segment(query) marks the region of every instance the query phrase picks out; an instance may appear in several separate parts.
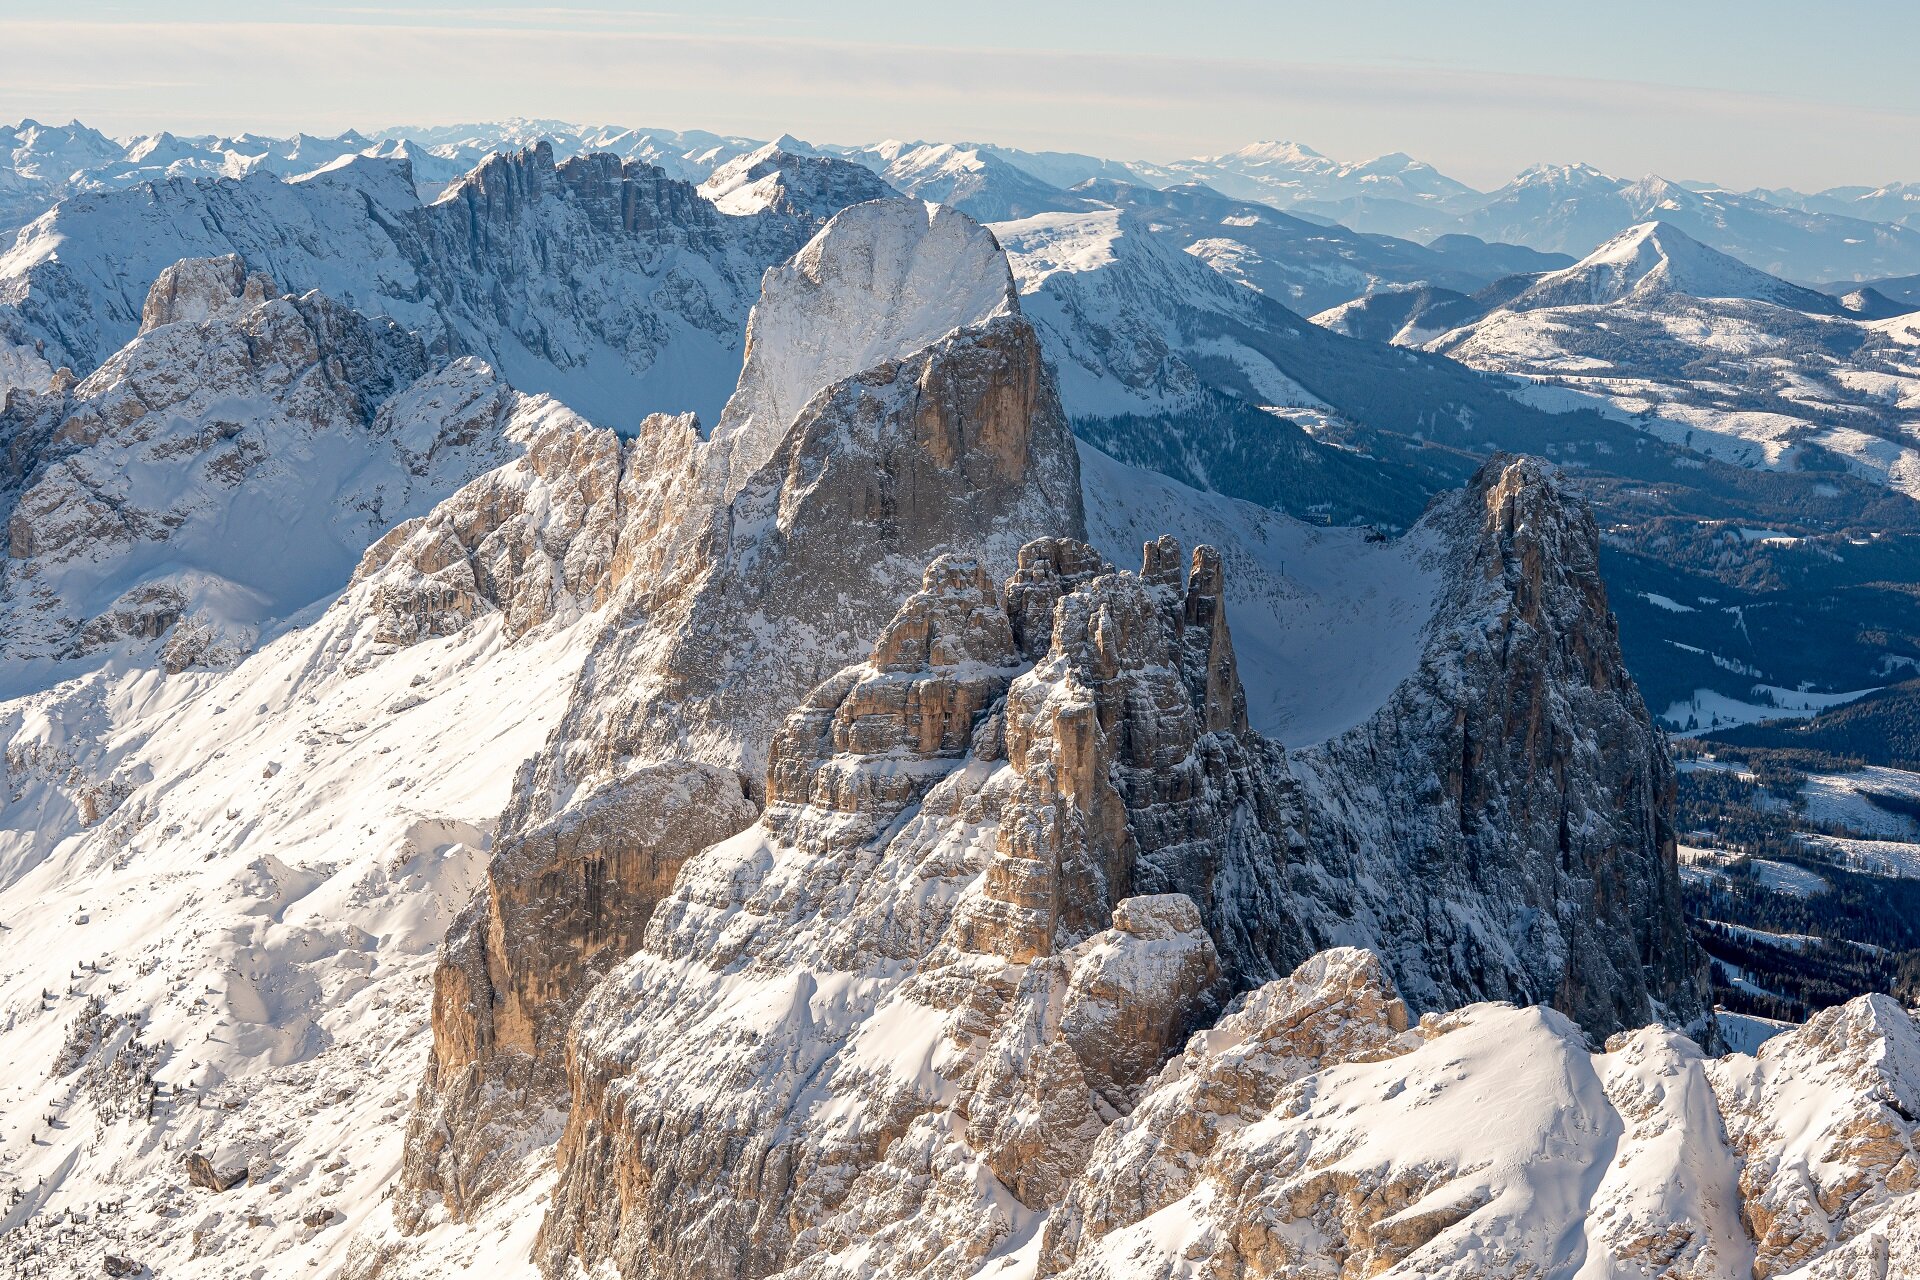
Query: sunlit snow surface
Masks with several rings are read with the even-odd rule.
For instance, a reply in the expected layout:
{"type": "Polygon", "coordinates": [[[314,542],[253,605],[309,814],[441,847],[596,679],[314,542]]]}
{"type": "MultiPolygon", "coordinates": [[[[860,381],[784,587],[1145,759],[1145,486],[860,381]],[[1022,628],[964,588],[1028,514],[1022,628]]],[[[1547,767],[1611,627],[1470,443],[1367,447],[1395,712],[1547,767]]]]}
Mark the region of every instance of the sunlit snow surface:
{"type": "Polygon", "coordinates": [[[1201,385],[1194,367],[1220,361],[1238,369],[1264,405],[1324,407],[1324,403],[1279,369],[1272,360],[1235,337],[1236,323],[1262,327],[1276,316],[1258,295],[1206,266],[1199,258],[1154,235],[1142,221],[1112,208],[1078,213],[1054,212],[991,225],[1006,252],[1021,294],[1020,307],[1042,334],[1067,412],[1074,416],[1153,413],[1180,403],[1201,385]]]}
{"type": "Polygon", "coordinates": [[[1809,718],[1824,710],[1856,700],[1875,690],[1865,689],[1827,694],[1788,689],[1778,686],[1755,684],[1751,691],[1752,700],[1737,699],[1708,688],[1697,689],[1690,699],[1674,701],[1658,717],[1669,732],[1681,737],[1697,736],[1714,730],[1766,720],[1809,718]]]}
{"type": "Polygon", "coordinates": [[[435,949],[453,914],[483,882],[487,843],[517,766],[543,742],[586,648],[565,629],[503,643],[496,614],[453,637],[390,653],[345,604],[226,672],[174,676],[115,667],[0,707],[9,752],[40,765],[14,775],[0,830],[0,1058],[11,1065],[0,1087],[0,1182],[29,1189],[46,1180],[47,1209],[28,1231],[0,1237],[0,1267],[66,1210],[117,1200],[154,1233],[142,1247],[153,1261],[187,1258],[195,1229],[224,1249],[209,1275],[233,1275],[242,1255],[278,1274],[330,1274],[355,1224],[378,1206],[399,1161],[406,1103],[423,1066],[435,949]],[[48,1073],[88,998],[100,997],[109,1015],[136,1014],[144,1041],[161,1045],[154,1119],[103,1116],[104,1100],[77,1075],[48,1073]],[[259,1177],[210,1203],[182,1191],[181,1160],[198,1147],[224,1168],[253,1164],[259,1177]],[[87,756],[78,775],[122,779],[131,791],[100,823],[85,827],[66,788],[75,755],[87,756]],[[340,1215],[316,1231],[302,1219],[326,1208],[340,1215]]]}

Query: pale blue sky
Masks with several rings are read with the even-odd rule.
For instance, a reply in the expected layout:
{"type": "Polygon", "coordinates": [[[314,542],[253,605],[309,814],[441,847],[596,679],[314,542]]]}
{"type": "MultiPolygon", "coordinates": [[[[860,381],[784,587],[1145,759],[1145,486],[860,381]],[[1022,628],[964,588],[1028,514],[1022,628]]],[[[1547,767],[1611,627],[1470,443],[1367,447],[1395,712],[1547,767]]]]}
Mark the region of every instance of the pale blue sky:
{"type": "Polygon", "coordinates": [[[520,115],[845,142],[894,136],[984,140],[1157,160],[1227,150],[1254,139],[1293,138],[1349,160],[1404,149],[1475,185],[1493,186],[1533,160],[1584,160],[1617,173],[1805,187],[1920,179],[1920,81],[1910,71],[1920,40],[1920,4],[1849,0],[1822,5],[1774,0],[1563,3],[1558,0],[1326,0],[1312,5],[1211,0],[1048,4],[1035,0],[809,4],[719,0],[704,4],[407,0],[403,4],[177,0],[165,7],[91,0],[0,0],[0,117],[80,118],[110,132],[339,130],[520,115]]]}

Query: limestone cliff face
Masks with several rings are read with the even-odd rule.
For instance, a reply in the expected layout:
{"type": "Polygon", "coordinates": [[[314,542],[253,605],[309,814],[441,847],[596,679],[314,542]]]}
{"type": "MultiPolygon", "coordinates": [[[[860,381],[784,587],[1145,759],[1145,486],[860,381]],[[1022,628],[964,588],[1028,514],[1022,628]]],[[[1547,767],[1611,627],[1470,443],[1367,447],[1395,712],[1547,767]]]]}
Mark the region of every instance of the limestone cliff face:
{"type": "Polygon", "coordinates": [[[139,319],[142,334],[162,326],[182,321],[202,322],[219,316],[243,313],[277,295],[279,291],[270,276],[263,272],[249,272],[238,253],[209,259],[187,259],[169,266],[158,275],[149,291],[139,319]]]}
{"type": "MultiPolygon", "coordinates": [[[[826,788],[819,802],[843,833],[861,829],[862,816],[918,797],[915,770],[832,789],[834,750],[790,746],[779,769],[765,764],[783,716],[832,668],[858,656],[885,627],[877,663],[892,672],[966,659],[979,671],[925,695],[889,749],[934,754],[965,749],[977,711],[1000,696],[1018,661],[991,577],[1011,566],[1018,546],[1035,535],[1083,529],[1076,454],[1031,329],[1012,307],[1006,264],[988,232],[961,216],[897,200],[855,209],[830,223],[802,258],[816,271],[797,284],[770,272],[739,401],[754,404],[750,450],[741,448],[743,410],[705,442],[690,419],[650,418],[633,440],[563,422],[532,436],[525,457],[468,487],[426,518],[398,528],[368,554],[359,572],[387,639],[408,644],[498,611],[509,636],[594,612],[591,658],[549,745],[522,773],[500,827],[505,851],[663,770],[733,779],[731,802],[673,837],[668,866],[747,823],[767,784],[777,821],[786,799],[826,788]],[[999,631],[970,639],[970,620],[941,614],[945,590],[915,596],[923,611],[886,623],[931,558],[969,547],[973,569],[999,631]],[[852,311],[886,293],[895,320],[861,332],[797,325],[780,289],[828,290],[852,311]],[[922,285],[935,276],[959,283],[963,306],[922,285]],[[779,397],[751,391],[771,378],[779,397]],[[776,433],[769,414],[792,413],[776,433]],[[821,778],[800,763],[820,758],[821,778]]],[[[545,896],[571,887],[505,852],[494,859],[494,891],[451,938],[435,1003],[436,1062],[417,1098],[403,1225],[425,1223],[438,1195],[452,1214],[468,1213],[507,1171],[486,1167],[515,1104],[529,1127],[566,1108],[564,1091],[521,1087],[520,1075],[550,1080],[565,1048],[566,1016],[605,967],[637,947],[639,932],[613,931],[590,970],[561,966],[569,952],[527,953],[516,980],[475,978],[480,938],[509,936],[545,896]],[[568,995],[526,1026],[532,1069],[465,1043],[518,980],[568,995]]],[[[784,731],[820,733],[871,754],[904,686],[890,676],[833,721],[839,695],[784,731]]],[[[613,876],[595,885],[596,910],[638,925],[671,880],[613,876]]]]}
{"type": "Polygon", "coordinates": [[[875,634],[928,559],[948,549],[967,548],[1000,573],[1011,564],[1019,544],[1039,534],[1078,533],[1084,526],[1072,441],[1029,325],[1014,315],[948,336],[919,354],[842,381],[811,399],[775,452],[714,519],[704,549],[712,570],[689,597],[685,614],[659,648],[659,684],[644,704],[619,715],[619,735],[599,748],[639,757],[685,753],[734,763],[757,780],[783,709],[875,634]]]}
{"type": "Polygon", "coordinates": [[[401,645],[457,632],[484,614],[499,613],[507,637],[514,640],[547,623],[575,621],[609,603],[637,570],[656,585],[671,578],[663,563],[673,542],[671,532],[699,507],[686,496],[693,483],[687,463],[699,446],[691,417],[650,416],[631,440],[560,411],[527,416],[526,453],[513,463],[481,477],[424,516],[397,526],[367,551],[355,573],[355,583],[372,583],[371,609],[379,617],[381,639],[401,645]]]}
{"type": "MultiPolygon", "coordinates": [[[[559,1133],[559,1178],[537,1252],[551,1274],[607,1268],[625,1277],[836,1275],[858,1251],[871,1275],[968,1275],[1012,1252],[1053,1270],[1108,1266],[1107,1244],[1192,1192],[1218,1141],[1152,1098],[1195,1027],[1272,1046],[1296,1065],[1224,1076],[1213,1102],[1248,1118],[1277,1103],[1262,1092],[1330,1065],[1413,1051],[1407,1016],[1495,996],[1562,1009],[1521,1022],[1551,1060],[1576,1062],[1584,1037],[1705,1012],[1678,911],[1669,766],[1623,666],[1598,575],[1592,522],[1537,465],[1500,459],[1411,533],[1445,580],[1417,669],[1367,722],[1321,747],[1291,754],[1249,729],[1219,553],[1150,541],[1136,572],[1117,571],[1086,544],[1075,450],[1036,339],[985,230],[885,201],[841,213],[791,267],[769,273],[740,390],[710,441],[688,419],[651,418],[632,441],[565,422],[528,435],[526,455],[376,546],[360,575],[390,641],[409,644],[497,610],[509,635],[591,614],[592,654],[547,747],[524,768],[503,821],[488,893],[451,934],[435,991],[435,1059],[417,1097],[397,1218],[404,1229],[471,1214],[527,1169],[510,1137],[559,1133]],[[922,282],[960,271],[951,315],[924,315],[922,282]],[[807,315],[870,307],[880,322],[811,328],[807,315]],[[1171,1174],[1147,1139],[1190,1145],[1171,1174]],[[1376,953],[1309,961],[1328,945],[1360,942],[1376,953]]],[[[1364,1197],[1367,1258],[1410,1258],[1461,1216],[1396,1222],[1427,1174],[1329,1181],[1287,1164],[1302,1196],[1364,1197]]],[[[1295,1255],[1245,1244],[1264,1267],[1295,1255]]]]}
{"type": "Polygon", "coordinates": [[[698,471],[643,540],[658,571],[633,576],[530,785],[550,812],[582,785],[617,775],[631,762],[688,757],[739,766],[757,792],[774,730],[807,689],[862,652],[935,555],[963,549],[1004,574],[1024,541],[1085,532],[1076,452],[1032,328],[1011,306],[1004,259],[986,231],[955,213],[932,217],[916,202],[859,205],[832,221],[797,260],[816,264],[816,275],[771,272],[740,389],[711,441],[661,462],[698,471]],[[833,295],[843,311],[874,290],[870,304],[900,313],[880,330],[798,324],[780,290],[833,295]],[[959,301],[900,286],[939,273],[945,263],[959,301]],[[906,263],[857,271],[834,266],[882,251],[906,263]],[[772,432],[769,414],[794,416],[772,432]]]}
{"type": "Polygon", "coordinates": [[[1791,1274],[1824,1255],[1836,1255],[1828,1265],[1811,1268],[1817,1275],[1859,1274],[1906,1275],[1920,1257],[1910,1233],[1891,1232],[1903,1218],[1911,1225],[1920,1185],[1920,1032],[1912,1014],[1884,995],[1873,995],[1820,1011],[1801,1028],[1763,1044],[1755,1058],[1733,1057],[1716,1064],[1709,1077],[1731,1148],[1737,1154],[1741,1222],[1755,1241],[1753,1275],[1758,1280],[1791,1274]]]}
{"type": "Polygon", "coordinates": [[[1093,1243],[1144,1220],[1194,1191],[1209,1160],[1237,1128],[1259,1122],[1280,1090],[1308,1074],[1334,1064],[1377,1060],[1397,1052],[1396,1038],[1408,1029],[1408,1014],[1376,957],[1364,951],[1337,949],[1314,956],[1293,974],[1256,989],[1241,1007],[1192,1038],[1155,1081],[1151,1093],[1123,1118],[1104,1130],[1088,1158],[1090,1172],[1066,1189],[1046,1224],[1041,1265],[1047,1273],[1064,1269],[1093,1243]]]}
{"type": "Polygon", "coordinates": [[[775,737],[760,822],[692,859],[649,925],[643,945],[581,1007],[569,1062],[573,1106],[560,1148],[561,1180],[540,1244],[549,1268],[612,1262],[625,1276],[766,1275],[856,1240],[901,1238],[900,1264],[987,1252],[1070,1184],[1103,1126],[1132,1106],[1165,1057],[1224,994],[1223,969],[1203,909],[1185,892],[1141,893],[1142,881],[1210,897],[1210,863],[1186,843],[1236,803],[1210,785],[1209,755],[1233,753],[1234,697],[1210,706],[1206,676],[1228,661],[1206,601],[1219,584],[1209,554],[1189,581],[1172,547],[1156,547],[1152,579],[1109,570],[1085,545],[1047,539],[1025,547],[1010,585],[996,588],[977,560],[937,559],[865,661],[822,683],[775,737]],[[976,1207],[925,1181],[936,1166],[968,1184],[971,1162],[1008,1189],[1010,1208],[959,1225],[953,1240],[921,1237],[924,1222],[976,1207]],[[1051,592],[1052,626],[1034,624],[1051,592]]]}
{"type": "MultiPolygon", "coordinates": [[[[539,1258],[550,1272],[609,1266],[621,1276],[983,1275],[1031,1241],[1043,1275],[1127,1276],[1170,1230],[1139,1223],[1232,1193],[1237,1208],[1183,1248],[1237,1274],[1343,1275],[1346,1258],[1373,1270],[1444,1256],[1457,1226],[1510,1208],[1463,1185],[1430,1213],[1402,1213],[1478,1165],[1470,1152],[1387,1169],[1320,1170],[1308,1136],[1242,1150],[1224,1136],[1266,1114],[1294,1115],[1291,1083],[1338,1064],[1393,1059],[1460,1030],[1488,1059],[1482,1079],[1592,1077],[1585,1042],[1633,1020],[1701,1011],[1678,915],[1664,757],[1623,669],[1595,570],[1592,522],[1532,463],[1501,461],[1415,530],[1451,568],[1421,668],[1371,721],[1324,748],[1291,755],[1248,730],[1216,553],[1151,542],[1139,573],[1116,572],[1085,545],[1057,537],[1029,543],[998,593],[971,562],[938,561],[865,663],[822,682],[775,738],[760,822],[690,860],[640,946],[581,1007],[568,1066],[573,1101],[539,1258]],[[1408,1010],[1447,1008],[1533,982],[1528,998],[1567,1010],[1441,1015],[1410,1032],[1408,1010]],[[1538,918],[1556,944],[1492,967],[1475,953],[1538,918]],[[1160,1067],[1237,992],[1239,1010],[1187,1046],[1188,1068],[1160,1067]],[[1338,932],[1380,948],[1310,957],[1338,932]],[[1561,980],[1573,970],[1613,974],[1619,991],[1561,980]],[[1298,1246],[1282,1223],[1293,1220],[1330,1245],[1298,1246]]],[[[1549,1102],[1576,1127],[1662,1123],[1634,1065],[1549,1102]]],[[[1561,1119],[1519,1121],[1522,1164],[1561,1119]]],[[[1519,1259],[1551,1254],[1551,1232],[1527,1218],[1519,1259]]],[[[1731,1256],[1717,1226],[1697,1236],[1704,1257],[1731,1256]]],[[[1605,1247],[1653,1257],[1624,1227],[1605,1247]]],[[[1569,1159],[1602,1169],[1610,1157],[1599,1144],[1569,1159]]],[[[1365,1145],[1344,1128],[1331,1150],[1365,1145]]],[[[1644,1219],[1679,1212],[1633,1202],[1644,1219]]]]}
{"type": "Polygon", "coordinates": [[[490,864],[487,891],[464,910],[449,932],[435,980],[432,1057],[409,1128],[397,1203],[403,1224],[419,1226],[437,1198],[450,1218],[462,1219],[518,1167],[501,1156],[550,1131],[567,1104],[561,1053],[569,1018],[596,981],[636,947],[647,920],[689,855],[750,823],[756,813],[731,770],[676,763],[641,770],[563,812],[502,842],[490,864]]]}
{"type": "Polygon", "coordinates": [[[1502,458],[1488,462],[1461,494],[1439,500],[1414,536],[1430,537],[1451,566],[1419,669],[1369,722],[1289,761],[1300,788],[1301,873],[1291,882],[1318,944],[1352,936],[1346,921],[1361,920],[1410,1003],[1420,1010],[1448,1008],[1480,997],[1551,1003],[1598,1036],[1663,1018],[1682,1024],[1705,1015],[1703,975],[1684,935],[1672,825],[1673,774],[1657,732],[1625,667],[1597,567],[1598,535],[1590,515],[1535,462],[1502,458]]]}
{"type": "Polygon", "coordinates": [[[1553,1014],[1485,1004],[1427,1018],[1411,1029],[1380,969],[1363,953],[1330,951],[1191,1042],[1132,1115],[1108,1129],[1064,1207],[1049,1219],[1041,1273],[1088,1280],[1183,1274],[1316,1277],[1536,1275],[1576,1266],[1601,1276],[1770,1277],[1780,1275],[1902,1276],[1916,1182],[1914,1105],[1920,1038],[1913,1016],[1882,996],[1861,997],[1767,1043],[1756,1057],[1705,1058],[1685,1037],[1654,1027],[1616,1037],[1602,1054],[1589,1054],[1570,1025],[1553,1014]],[[1501,1123],[1488,1124],[1484,1108],[1497,1096],[1501,1123]]]}
{"type": "Polygon", "coordinates": [[[731,214],[654,166],[602,153],[558,160],[545,143],[491,156],[432,204],[420,204],[407,162],[361,156],[295,183],[259,171],[238,181],[195,183],[189,176],[74,197],[24,231],[32,248],[0,269],[0,390],[15,384],[37,390],[63,364],[85,377],[137,333],[148,284],[176,259],[236,256],[298,295],[315,289],[368,314],[390,315],[439,358],[471,356],[497,367],[520,390],[554,395],[602,425],[630,428],[648,411],[695,411],[712,424],[740,371],[743,328],[766,268],[787,260],[842,206],[891,193],[857,165],[833,158],[775,157],[757,180],[766,198],[731,214]]]}
{"type": "Polygon", "coordinates": [[[1035,664],[1032,677],[1012,690],[1005,710],[1007,757],[1021,781],[1020,821],[1003,826],[980,893],[956,923],[966,944],[1023,961],[1077,941],[1101,925],[1119,900],[1136,893],[1180,893],[1199,905],[1237,982],[1299,946],[1281,911],[1259,925],[1249,918],[1279,878],[1281,817],[1262,778],[1266,746],[1248,732],[1221,601],[1220,560],[1211,547],[1196,549],[1190,576],[1182,570],[1178,543],[1164,537],[1147,547],[1141,574],[1115,574],[1084,547],[1055,540],[1026,547],[1007,595],[1035,664]]]}

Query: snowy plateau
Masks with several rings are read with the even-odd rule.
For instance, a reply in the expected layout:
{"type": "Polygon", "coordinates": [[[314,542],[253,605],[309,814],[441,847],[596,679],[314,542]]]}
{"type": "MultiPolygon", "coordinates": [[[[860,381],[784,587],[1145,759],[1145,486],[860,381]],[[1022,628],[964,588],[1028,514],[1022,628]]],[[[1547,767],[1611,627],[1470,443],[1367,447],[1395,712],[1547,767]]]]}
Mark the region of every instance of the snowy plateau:
{"type": "Polygon", "coordinates": [[[1288,142],[1162,165],[955,141],[840,145],[526,121],[321,137],[108,136],[30,121],[0,129],[0,745],[0,1272],[17,1276],[622,1280],[1429,1278],[1787,1280],[1920,1277],[1920,1041],[1911,896],[1920,884],[1920,762],[1899,745],[1920,648],[1920,396],[1920,326],[1900,278],[1920,273],[1920,238],[1898,193],[1731,193],[1546,165],[1480,193],[1403,154],[1351,165],[1288,142]]]}

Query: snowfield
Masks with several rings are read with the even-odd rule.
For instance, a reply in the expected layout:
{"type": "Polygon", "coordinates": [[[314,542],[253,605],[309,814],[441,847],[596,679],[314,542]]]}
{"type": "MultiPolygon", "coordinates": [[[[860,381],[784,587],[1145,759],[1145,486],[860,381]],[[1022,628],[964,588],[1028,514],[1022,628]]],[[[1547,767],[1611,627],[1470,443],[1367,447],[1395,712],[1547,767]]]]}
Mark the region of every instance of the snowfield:
{"type": "Polygon", "coordinates": [[[1229,616],[1250,719],[1256,730],[1292,748],[1329,740],[1368,719],[1413,672],[1420,660],[1441,577],[1438,545],[1413,534],[1390,542],[1371,540],[1366,529],[1319,528],[1252,504],[1194,490],[1147,471],[1121,464],[1083,442],[1080,454],[1091,541],[1117,566],[1134,567],[1142,544],[1173,528],[1189,541],[1210,543],[1222,551],[1228,571],[1229,616]]]}
{"type": "MultiPolygon", "coordinates": [[[[379,644],[351,594],[314,622],[272,643],[230,673],[171,676],[120,665],[0,706],[13,791],[0,822],[0,926],[0,1043],[13,1070],[0,1085],[0,1179],[15,1189],[44,1188],[43,1203],[15,1205],[10,1225],[40,1209],[119,1214],[146,1257],[183,1259],[220,1243],[262,1260],[280,1275],[334,1272],[355,1225],[374,1210],[399,1163],[403,1112],[427,1052],[426,1020],[436,948],[453,915],[483,882],[491,830],[520,762],[542,744],[585,652],[565,626],[506,644],[497,615],[454,637],[396,651],[379,644]],[[78,776],[111,776],[126,792],[103,820],[90,824],[63,768],[13,770],[12,761],[62,761],[78,751],[78,776]],[[181,1160],[194,1150],[252,1180],[205,1207],[180,1185],[181,1160]],[[84,743],[58,737],[90,723],[84,743]],[[114,1063],[138,1060],[129,1084],[114,1063]]],[[[0,1255],[16,1265],[63,1227],[44,1211],[0,1240],[0,1255]]],[[[231,1274],[231,1252],[206,1274],[231,1274]]]]}

